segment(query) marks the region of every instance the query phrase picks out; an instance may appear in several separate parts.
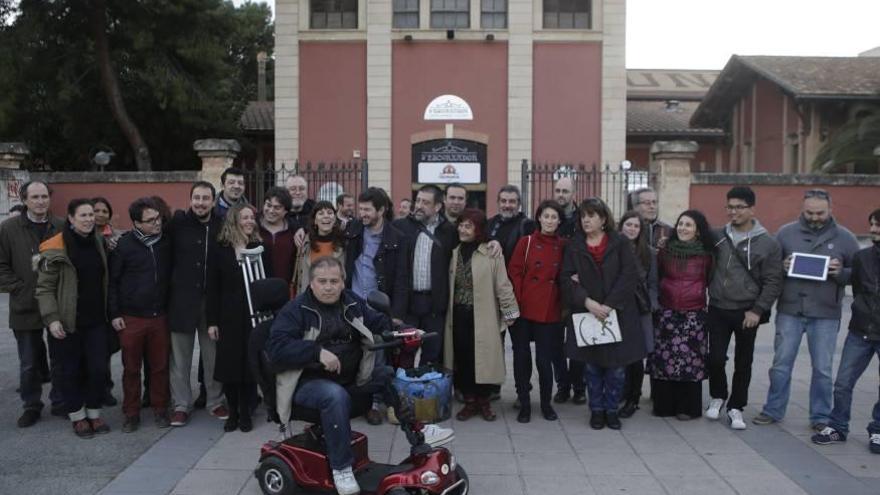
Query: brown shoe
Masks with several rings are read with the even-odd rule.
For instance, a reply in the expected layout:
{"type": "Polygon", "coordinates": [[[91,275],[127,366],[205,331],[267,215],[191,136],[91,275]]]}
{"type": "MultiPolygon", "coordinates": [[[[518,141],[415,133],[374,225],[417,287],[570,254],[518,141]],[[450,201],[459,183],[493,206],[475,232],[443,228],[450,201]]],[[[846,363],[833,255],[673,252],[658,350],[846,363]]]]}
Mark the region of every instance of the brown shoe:
{"type": "Polygon", "coordinates": [[[480,412],[480,410],[476,402],[476,399],[472,396],[465,396],[464,401],[465,405],[463,407],[456,415],[456,419],[459,421],[466,421],[480,412]]]}
{"type": "Polygon", "coordinates": [[[480,414],[485,421],[494,421],[497,419],[497,415],[494,412],[491,407],[491,403],[489,398],[484,398],[480,400],[478,407],[480,414]]]}
{"type": "Polygon", "coordinates": [[[109,433],[111,430],[109,426],[101,417],[88,420],[94,433],[98,434],[102,434],[109,433]]]}
{"type": "Polygon", "coordinates": [[[73,429],[76,435],[81,438],[88,439],[93,437],[95,433],[91,425],[87,419],[83,419],[81,420],[75,421],[72,423],[73,429]]]}

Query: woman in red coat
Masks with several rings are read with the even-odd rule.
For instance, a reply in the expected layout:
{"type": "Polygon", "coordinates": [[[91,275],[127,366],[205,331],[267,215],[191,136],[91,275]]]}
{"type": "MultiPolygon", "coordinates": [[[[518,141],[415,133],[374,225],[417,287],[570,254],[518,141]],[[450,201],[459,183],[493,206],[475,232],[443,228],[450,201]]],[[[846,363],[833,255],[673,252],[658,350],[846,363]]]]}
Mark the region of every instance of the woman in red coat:
{"type": "Polygon", "coordinates": [[[564,240],[556,233],[564,214],[556,202],[548,200],[540,204],[534,215],[541,227],[538,231],[519,240],[509,262],[508,271],[520,309],[521,316],[510,329],[513,348],[515,385],[520,406],[517,420],[522,423],[530,422],[531,412],[529,389],[532,371],[531,341],[535,342],[536,364],[538,369],[541,411],[544,418],[551,421],[556,420],[557,416],[551,405],[553,378],[552,363],[562,363],[563,326],[561,322],[561,307],[558,278],[562,263],[564,240]]]}
{"type": "Polygon", "coordinates": [[[707,292],[713,258],[714,240],[713,235],[703,214],[695,210],[687,210],[679,216],[673,235],[659,252],[658,259],[659,285],[659,322],[655,325],[654,350],[650,356],[654,405],[654,416],[675,416],[682,421],[700,417],[702,413],[702,400],[701,382],[707,377],[706,366],[708,351],[708,333],[705,325],[707,310],[707,292]]]}

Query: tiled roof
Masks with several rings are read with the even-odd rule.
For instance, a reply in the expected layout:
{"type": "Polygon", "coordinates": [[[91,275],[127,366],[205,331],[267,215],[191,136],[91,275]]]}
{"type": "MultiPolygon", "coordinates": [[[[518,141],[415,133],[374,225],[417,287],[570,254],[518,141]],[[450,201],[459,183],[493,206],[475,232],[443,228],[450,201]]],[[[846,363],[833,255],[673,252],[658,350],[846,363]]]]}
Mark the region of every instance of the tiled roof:
{"type": "Polygon", "coordinates": [[[716,70],[685,70],[663,69],[626,69],[627,83],[627,98],[631,100],[635,99],[654,100],[661,99],[698,100],[703,97],[717,77],[720,71],[716,70]]]}
{"type": "Polygon", "coordinates": [[[787,56],[741,56],[733,55],[693,115],[692,122],[696,125],[707,126],[720,125],[729,115],[733,106],[758,78],[764,78],[779,86],[784,92],[797,99],[857,99],[880,100],[880,57],[809,57],[787,56]]]}
{"type": "Polygon", "coordinates": [[[627,105],[627,135],[682,135],[705,136],[720,136],[724,134],[723,129],[711,128],[699,128],[691,127],[689,123],[691,116],[699,104],[699,101],[680,101],[676,103],[662,100],[628,100],[627,105]]]}
{"type": "Polygon", "coordinates": [[[247,132],[274,132],[274,102],[270,101],[250,101],[240,117],[240,125],[241,129],[247,132]]]}

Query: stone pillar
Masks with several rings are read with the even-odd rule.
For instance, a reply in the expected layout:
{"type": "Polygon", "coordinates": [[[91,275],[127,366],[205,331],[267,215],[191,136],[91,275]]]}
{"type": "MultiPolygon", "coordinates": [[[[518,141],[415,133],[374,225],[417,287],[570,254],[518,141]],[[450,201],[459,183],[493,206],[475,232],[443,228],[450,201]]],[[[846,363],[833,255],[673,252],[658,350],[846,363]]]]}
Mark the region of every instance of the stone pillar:
{"type": "Polygon", "coordinates": [[[28,147],[23,143],[0,143],[0,168],[11,169],[20,169],[24,161],[30,154],[28,147]]]}
{"type": "Polygon", "coordinates": [[[193,148],[198,154],[202,161],[202,166],[200,175],[200,179],[214,184],[218,192],[222,189],[222,186],[220,178],[223,171],[227,168],[232,166],[234,160],[237,156],[241,149],[239,144],[236,140],[230,139],[201,139],[194,142],[193,148]]]}
{"type": "Polygon", "coordinates": [[[669,224],[673,224],[681,212],[689,208],[689,200],[691,180],[691,163],[698,149],[698,144],[693,141],[659,141],[652,143],[650,150],[651,161],[650,171],[657,174],[657,192],[660,209],[660,219],[669,224]]]}

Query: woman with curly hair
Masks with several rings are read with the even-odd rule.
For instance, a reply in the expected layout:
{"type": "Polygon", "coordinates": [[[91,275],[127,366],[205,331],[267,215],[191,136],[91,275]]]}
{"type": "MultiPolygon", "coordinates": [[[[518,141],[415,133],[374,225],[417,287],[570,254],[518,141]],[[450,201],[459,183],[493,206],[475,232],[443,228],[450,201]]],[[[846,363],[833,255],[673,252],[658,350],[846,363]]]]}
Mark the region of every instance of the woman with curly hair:
{"type": "MultiPolygon", "coordinates": [[[[252,427],[251,411],[254,406],[253,399],[256,395],[256,383],[249,371],[247,359],[247,345],[252,331],[241,263],[244,250],[260,246],[262,241],[256,226],[256,208],[248,204],[238,204],[229,209],[222,225],[216,245],[212,245],[209,255],[207,277],[207,293],[206,310],[209,337],[217,342],[214,379],[223,384],[229,412],[229,416],[224,426],[225,432],[233,431],[240,428],[242,432],[250,431],[252,427]]],[[[263,251],[263,265],[270,277],[271,262],[263,251]]]]}
{"type": "Polygon", "coordinates": [[[707,377],[706,362],[708,355],[708,332],[705,327],[707,311],[707,293],[713,260],[714,237],[706,219],[702,213],[696,210],[688,210],[679,215],[672,236],[658,254],[659,300],[660,308],[658,322],[655,328],[655,349],[650,356],[654,405],[654,416],[675,416],[680,420],[689,420],[702,416],[702,399],[701,382],[707,377]]]}
{"type": "Polygon", "coordinates": [[[312,261],[324,256],[332,256],[344,262],[344,245],[345,239],[339,223],[334,205],[328,201],[318,201],[309,215],[305,241],[299,251],[295,275],[293,283],[297,294],[301,294],[308,288],[309,282],[308,274],[312,261]]]}

